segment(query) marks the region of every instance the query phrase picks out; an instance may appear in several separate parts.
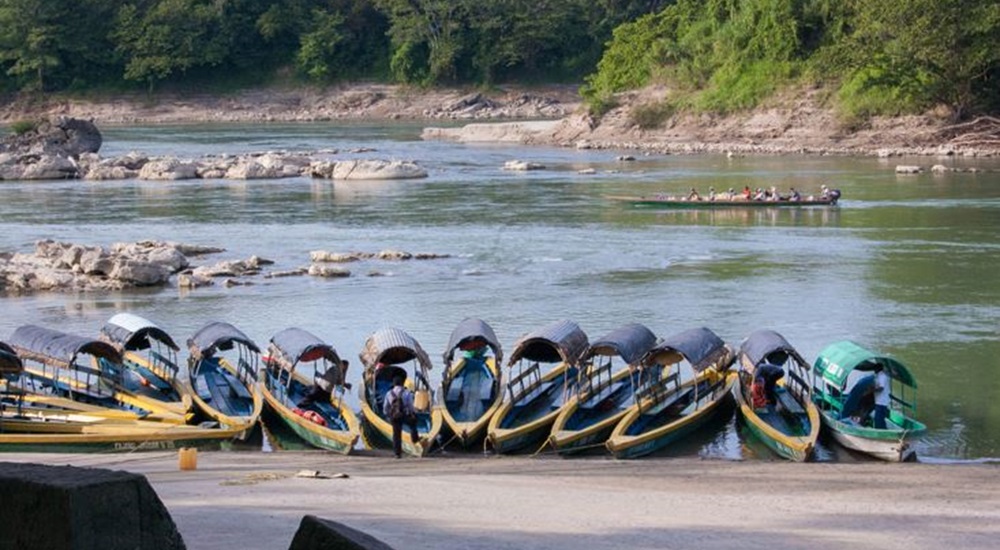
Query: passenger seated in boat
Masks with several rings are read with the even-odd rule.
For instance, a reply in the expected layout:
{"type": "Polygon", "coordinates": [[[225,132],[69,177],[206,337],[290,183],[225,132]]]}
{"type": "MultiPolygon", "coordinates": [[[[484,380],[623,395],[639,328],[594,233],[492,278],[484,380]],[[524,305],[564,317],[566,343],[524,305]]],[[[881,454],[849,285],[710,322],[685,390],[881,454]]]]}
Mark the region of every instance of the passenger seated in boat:
{"type": "Polygon", "coordinates": [[[766,197],[764,191],[760,188],[756,188],[752,200],[757,201],[761,201],[765,200],[766,197]]]}
{"type": "Polygon", "coordinates": [[[773,201],[780,201],[782,198],[776,187],[772,186],[768,192],[768,200],[773,201]]]}
{"type": "Polygon", "coordinates": [[[798,202],[802,200],[801,194],[793,187],[791,188],[790,189],[790,194],[788,200],[792,202],[798,202]]]}
{"type": "Polygon", "coordinates": [[[714,187],[710,187],[708,196],[708,200],[711,201],[715,201],[716,199],[716,191],[715,193],[714,187]]]}
{"type": "Polygon", "coordinates": [[[692,187],[687,197],[688,201],[698,201],[702,200],[700,195],[695,188],[692,187]]]}
{"type": "MultiPolygon", "coordinates": [[[[768,364],[764,364],[757,367],[755,375],[754,385],[760,386],[761,390],[757,390],[763,394],[764,406],[772,413],[777,402],[776,387],[777,383],[784,375],[784,370],[779,366],[768,364]]],[[[754,407],[759,408],[756,401],[754,407]]]]}
{"type": "Polygon", "coordinates": [[[749,186],[745,186],[742,193],[744,200],[748,200],[748,201],[752,199],[753,195],[749,186]]]}
{"type": "Polygon", "coordinates": [[[322,374],[314,377],[314,383],[304,398],[296,404],[300,409],[304,409],[316,402],[329,402],[331,398],[332,392],[336,385],[343,385],[347,390],[351,389],[351,384],[346,382],[342,382],[342,378],[346,373],[350,363],[346,360],[341,360],[340,369],[330,367],[322,374]]]}

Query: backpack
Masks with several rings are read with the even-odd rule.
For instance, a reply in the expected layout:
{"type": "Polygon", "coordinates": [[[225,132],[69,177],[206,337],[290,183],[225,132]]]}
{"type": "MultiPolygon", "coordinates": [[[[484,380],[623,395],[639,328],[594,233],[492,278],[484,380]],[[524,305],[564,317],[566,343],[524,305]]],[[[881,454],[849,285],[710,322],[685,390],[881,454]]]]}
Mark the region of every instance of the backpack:
{"type": "Polygon", "coordinates": [[[388,397],[392,399],[389,406],[389,413],[388,415],[390,420],[395,421],[404,419],[406,415],[403,396],[403,392],[398,392],[398,393],[390,391],[390,392],[388,397]]]}

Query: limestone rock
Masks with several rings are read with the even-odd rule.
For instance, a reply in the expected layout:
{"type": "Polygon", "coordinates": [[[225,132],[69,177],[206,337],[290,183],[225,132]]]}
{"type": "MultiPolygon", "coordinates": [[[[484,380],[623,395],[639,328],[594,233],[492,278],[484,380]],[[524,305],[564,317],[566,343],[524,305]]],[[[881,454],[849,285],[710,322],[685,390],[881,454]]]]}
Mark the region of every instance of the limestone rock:
{"type": "Polygon", "coordinates": [[[193,179],[197,177],[197,168],[195,164],[190,162],[184,162],[174,158],[167,158],[148,162],[143,166],[139,172],[139,179],[146,180],[178,180],[193,179]]]}

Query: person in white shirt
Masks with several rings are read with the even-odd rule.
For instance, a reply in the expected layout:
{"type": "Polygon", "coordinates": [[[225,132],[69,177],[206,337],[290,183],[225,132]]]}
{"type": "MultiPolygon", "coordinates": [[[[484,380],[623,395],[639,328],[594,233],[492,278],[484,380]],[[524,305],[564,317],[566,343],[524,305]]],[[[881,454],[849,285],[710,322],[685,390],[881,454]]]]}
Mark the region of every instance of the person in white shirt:
{"type": "Polygon", "coordinates": [[[414,393],[404,386],[404,379],[400,376],[396,376],[393,381],[393,386],[386,395],[383,405],[383,413],[390,422],[393,428],[393,449],[396,458],[401,458],[402,452],[402,431],[404,424],[409,427],[411,438],[414,444],[418,445],[422,444],[418,431],[416,412],[414,406],[414,393]]]}
{"type": "Polygon", "coordinates": [[[875,381],[875,406],[873,424],[876,429],[887,429],[886,420],[888,416],[890,400],[891,381],[883,366],[880,364],[875,367],[876,376],[875,381]]]}

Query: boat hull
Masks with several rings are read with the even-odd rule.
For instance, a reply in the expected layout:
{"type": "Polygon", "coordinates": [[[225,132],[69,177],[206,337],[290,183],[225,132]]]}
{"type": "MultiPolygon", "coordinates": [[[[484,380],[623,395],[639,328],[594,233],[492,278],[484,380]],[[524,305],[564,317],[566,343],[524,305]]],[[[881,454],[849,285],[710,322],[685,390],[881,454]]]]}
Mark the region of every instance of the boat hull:
{"type": "MultiPolygon", "coordinates": [[[[753,435],[779,456],[797,462],[803,462],[811,459],[818,439],[821,424],[818,410],[813,402],[807,399],[796,399],[806,413],[810,426],[809,433],[801,436],[795,436],[783,433],[770,424],[756,412],[750,403],[749,396],[744,395],[743,384],[736,383],[733,389],[733,393],[736,398],[741,418],[753,435]]],[[[778,385],[784,385],[782,380],[778,385]]]]}
{"type": "Polygon", "coordinates": [[[841,445],[851,450],[863,453],[884,461],[893,462],[904,462],[916,459],[916,450],[912,443],[926,430],[922,426],[914,430],[880,430],[853,425],[836,419],[824,411],[821,412],[823,424],[828,433],[841,445]]]}
{"type": "MultiPolygon", "coordinates": [[[[490,421],[501,405],[502,392],[496,392],[494,399],[478,418],[467,421],[458,421],[449,409],[447,402],[438,405],[444,426],[442,431],[451,435],[453,440],[457,441],[460,446],[467,449],[482,441],[486,434],[490,421]]],[[[492,375],[494,380],[499,379],[499,371],[496,366],[494,358],[490,357],[485,364],[487,371],[492,375]]],[[[457,373],[466,367],[467,363],[463,360],[452,368],[457,373]]],[[[446,396],[449,388],[442,387],[439,395],[446,396]]],[[[456,373],[452,379],[459,378],[456,373]]]]}
{"type": "Polygon", "coordinates": [[[316,423],[296,414],[275,395],[266,384],[261,383],[261,392],[264,400],[269,409],[276,413],[283,423],[300,438],[312,446],[321,449],[335,452],[346,455],[352,452],[360,436],[360,427],[357,418],[347,405],[342,400],[337,408],[337,412],[348,426],[348,430],[336,430],[316,423]]]}
{"type": "Polygon", "coordinates": [[[682,209],[745,208],[755,209],[766,208],[797,208],[819,206],[836,206],[836,200],[830,199],[819,199],[795,201],[784,200],[776,201],[730,200],[683,200],[663,198],[652,196],[607,196],[606,199],[619,202],[627,203],[638,208],[682,209]]]}
{"type": "MultiPolygon", "coordinates": [[[[510,401],[504,401],[490,420],[486,443],[497,453],[509,453],[521,450],[543,441],[547,444],[555,421],[560,411],[559,407],[523,423],[518,423],[509,427],[503,427],[505,421],[509,415],[515,414],[515,404],[510,401]]],[[[564,379],[569,371],[569,366],[565,363],[561,363],[553,368],[540,379],[543,384],[557,384],[551,391],[565,391],[564,384],[564,379]]],[[[531,404],[534,399],[526,403],[531,404]]]]}
{"type": "MultiPolygon", "coordinates": [[[[227,414],[206,401],[191,386],[194,380],[189,380],[189,384],[186,390],[191,396],[194,403],[202,413],[214,421],[227,428],[240,431],[240,439],[245,439],[255,426],[263,409],[263,398],[257,383],[245,387],[250,396],[251,402],[250,414],[244,415],[233,415],[227,414]]],[[[235,368],[226,361],[219,361],[218,367],[225,370],[229,375],[238,379],[235,368]]]]}
{"type": "MultiPolygon", "coordinates": [[[[373,411],[367,401],[363,401],[361,411],[362,436],[365,443],[369,448],[385,448],[392,449],[392,424],[373,411]]],[[[422,440],[430,442],[437,440],[442,428],[443,423],[440,408],[433,407],[428,414],[430,418],[429,429],[418,433],[422,440]]],[[[403,452],[410,456],[419,457],[426,456],[431,444],[423,445],[413,441],[408,429],[404,426],[401,441],[401,445],[403,452]]]]}
{"type": "Polygon", "coordinates": [[[123,452],[167,450],[189,447],[211,450],[223,449],[242,432],[238,430],[203,428],[193,426],[173,425],[144,421],[113,421],[109,423],[65,422],[54,422],[20,421],[16,419],[2,419],[0,424],[3,428],[0,438],[0,451],[19,452],[123,452]]]}

